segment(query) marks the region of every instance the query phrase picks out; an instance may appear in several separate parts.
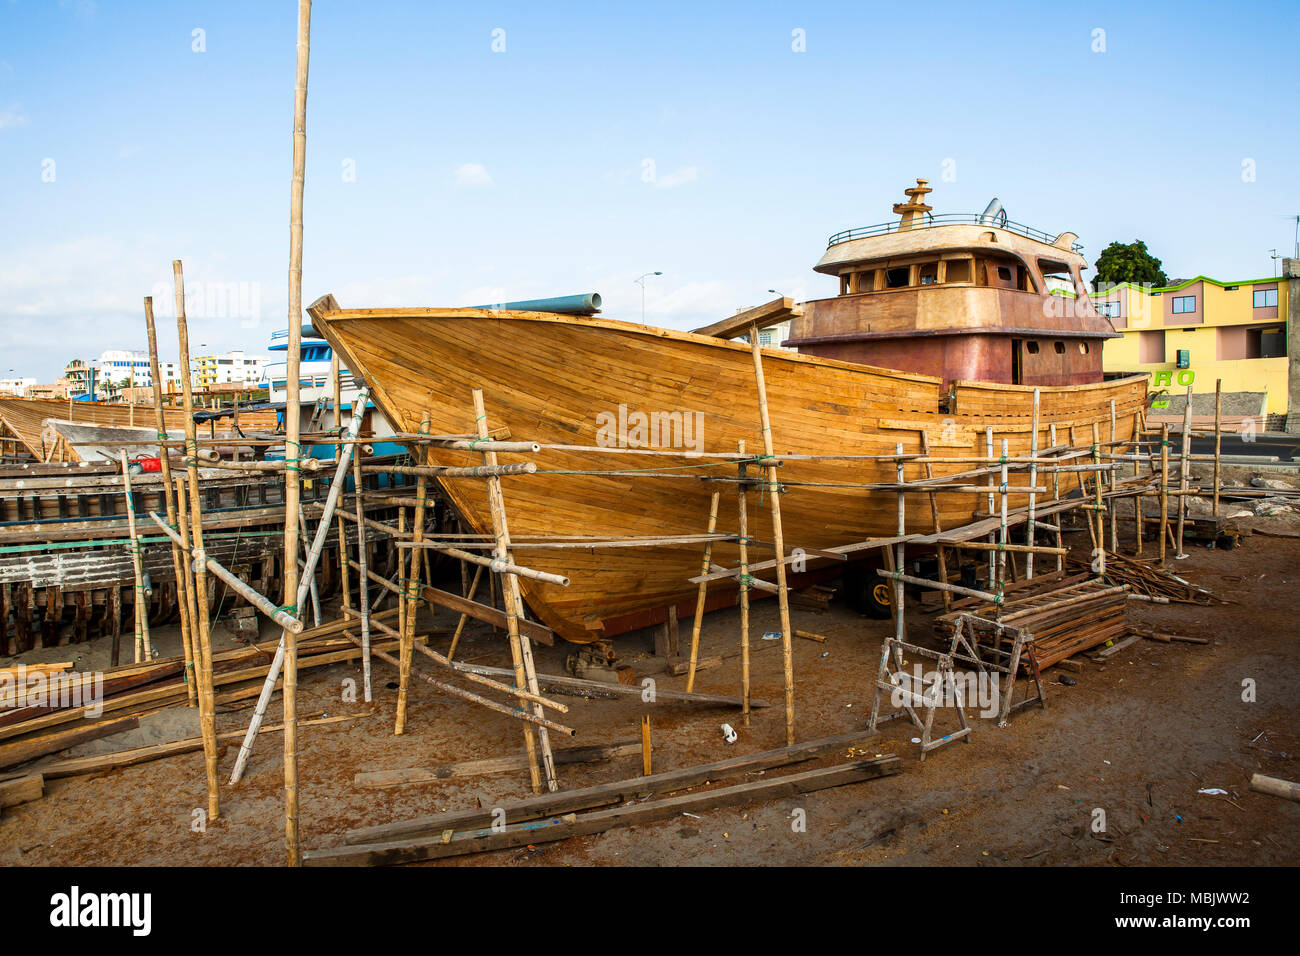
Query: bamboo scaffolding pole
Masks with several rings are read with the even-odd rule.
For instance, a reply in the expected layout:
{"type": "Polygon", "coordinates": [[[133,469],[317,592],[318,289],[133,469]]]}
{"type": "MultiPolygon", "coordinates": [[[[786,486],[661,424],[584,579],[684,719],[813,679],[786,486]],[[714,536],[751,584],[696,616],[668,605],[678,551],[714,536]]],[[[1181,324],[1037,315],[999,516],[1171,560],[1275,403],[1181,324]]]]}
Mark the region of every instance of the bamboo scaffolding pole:
{"type": "MultiPolygon", "coordinates": [[[[187,706],[197,706],[197,693],[194,666],[192,600],[189,592],[183,552],[173,542],[171,549],[173,568],[176,584],[185,679],[187,694],[187,706]]],[[[143,301],[147,332],[155,423],[160,442],[166,441],[167,431],[163,406],[162,388],[152,298],[146,296],[143,301]]],[[[178,525],[176,490],[172,477],[169,455],[160,447],[161,484],[168,523],[174,527],[178,525]]]]}
{"type": "Polygon", "coordinates": [[[1188,471],[1191,435],[1192,386],[1188,385],[1186,393],[1186,404],[1184,414],[1179,473],[1179,489],[1177,533],[1175,559],[1180,560],[1187,557],[1183,550],[1184,531],[1188,507],[1186,497],[1189,476],[1188,471]]]}
{"type": "Polygon", "coordinates": [[[416,465],[409,466],[385,465],[362,466],[363,473],[376,473],[393,474],[423,478],[505,477],[537,473],[537,466],[533,461],[523,463],[492,466],[468,466],[416,465]]]}
{"type": "Polygon", "coordinates": [[[414,551],[420,548],[421,544],[429,548],[446,554],[452,557],[487,568],[498,573],[505,573],[567,587],[571,581],[565,576],[533,569],[510,562],[506,562],[494,557],[487,557],[446,545],[434,543],[413,541],[411,542],[398,542],[397,547],[403,551],[414,551]]]}
{"type": "MultiPolygon", "coordinates": [[[[1097,532],[1096,538],[1097,542],[1094,551],[1097,561],[1098,576],[1104,576],[1106,567],[1105,528],[1103,517],[1106,507],[1103,503],[1102,479],[1099,472],[1093,479],[1094,491],[1094,503],[1097,532]]],[[[1097,422],[1093,422],[1091,426],[1093,441],[1093,448],[1094,458],[1098,460],[1100,455],[1099,436],[1099,427],[1097,422]]]]}
{"type": "MultiPolygon", "coordinates": [[[[1039,442],[1040,396],[1040,388],[1035,388],[1033,392],[1030,457],[1035,461],[1030,467],[1029,482],[1031,486],[1037,485],[1037,462],[1039,442]]],[[[1029,549],[1026,553],[1026,579],[1032,579],[1034,575],[1034,565],[1033,567],[1036,521],[1035,523],[1036,494],[1031,492],[1029,497],[1026,527],[1026,545],[1029,549]]]]}
{"type": "MultiPolygon", "coordinates": [[[[545,717],[520,708],[512,708],[440,680],[421,672],[416,672],[414,676],[439,690],[464,700],[520,720],[528,727],[535,726],[540,733],[548,729],[571,736],[576,735],[575,730],[545,717]]],[[[375,657],[399,669],[401,668],[401,661],[377,647],[372,647],[370,653],[375,657]]],[[[360,648],[361,642],[351,632],[345,630],[342,634],[360,648]]]]}
{"type": "MultiPolygon", "coordinates": [[[[775,463],[768,463],[766,467],[777,575],[779,614],[782,631],[782,643],[785,698],[786,736],[787,746],[794,746],[795,738],[793,653],[780,499],[781,492],[775,463]]],[[[753,325],[749,334],[754,367],[764,458],[771,458],[774,453],[758,326],[753,325]]]]}
{"type": "MultiPolygon", "coordinates": [[[[1039,545],[992,544],[985,541],[975,541],[944,541],[947,546],[959,549],[1002,551],[1028,554],[1062,555],[1068,553],[1068,549],[1051,547],[1039,545]]],[[[1038,522],[1040,526],[1044,523],[1038,522]]]]}
{"type": "Polygon", "coordinates": [[[1168,529],[1168,470],[1169,456],[1168,452],[1169,444],[1168,439],[1169,431],[1167,423],[1162,423],[1161,427],[1160,488],[1159,563],[1162,567],[1166,561],[1166,533],[1168,529]]]}
{"type": "Polygon", "coordinates": [[[173,490],[177,508],[177,538],[172,539],[174,544],[179,540],[178,548],[182,558],[182,572],[185,578],[187,602],[186,613],[191,624],[191,634],[193,645],[194,680],[197,704],[201,722],[203,710],[202,693],[199,685],[198,670],[203,664],[204,660],[199,642],[197,596],[195,592],[187,497],[183,484],[185,473],[179,472],[173,476],[174,486],[173,490]]]}
{"type": "Polygon", "coordinates": [[[247,473],[293,472],[300,471],[317,472],[321,470],[321,462],[315,458],[299,459],[295,462],[287,456],[285,462],[267,461],[249,461],[229,462],[213,459],[204,459],[204,467],[247,473]]]}
{"type": "MultiPolygon", "coordinates": [[[[404,552],[399,550],[399,568],[406,568],[409,558],[409,567],[405,584],[405,614],[399,646],[400,665],[399,674],[399,687],[394,734],[403,735],[405,728],[410,674],[412,662],[415,631],[415,622],[418,611],[419,585],[419,554],[415,551],[404,552]]],[[[413,541],[417,543],[422,540],[425,520],[425,503],[428,479],[425,475],[418,475],[416,492],[417,504],[414,510],[412,525],[413,541]]],[[[427,411],[420,421],[420,433],[428,434],[431,418],[427,411]]]]}
{"type": "Polygon", "coordinates": [[[1009,542],[1008,511],[1008,490],[1007,486],[1008,474],[1006,461],[1008,456],[1009,440],[1003,437],[1000,448],[1003,462],[999,497],[1000,501],[1000,521],[998,539],[997,563],[998,567],[997,591],[1000,595],[1005,587],[1006,575],[1007,546],[1009,542]]]}
{"type": "MultiPolygon", "coordinates": [[[[200,566],[271,619],[286,629],[299,634],[303,629],[302,621],[290,615],[282,608],[275,606],[271,600],[262,595],[214,559],[208,556],[201,546],[201,538],[193,537],[189,550],[196,569],[200,566]]],[[[148,516],[166,535],[176,542],[182,542],[181,535],[169,527],[161,516],[151,511],[148,516]]],[[[189,509],[191,532],[196,521],[201,522],[201,516],[194,508],[195,494],[191,493],[189,509]]],[[[188,485],[188,478],[183,475],[177,475],[178,485],[188,485]]]]}
{"type": "MultiPolygon", "coordinates": [[[[300,372],[302,317],[303,200],[305,173],[305,126],[309,65],[311,0],[299,0],[298,12],[290,221],[290,250],[288,274],[288,329],[286,399],[286,465],[290,462],[291,445],[293,469],[285,471],[284,601],[298,603],[298,541],[297,532],[300,483],[297,465],[301,456],[300,433],[300,372]]],[[[284,714],[285,843],[288,866],[300,866],[298,821],[297,710],[297,639],[291,631],[281,635],[285,649],[282,699],[284,714]]]]}
{"type": "Polygon", "coordinates": [[[366,532],[368,519],[364,516],[363,491],[363,478],[359,457],[354,453],[352,460],[355,517],[348,515],[344,511],[339,512],[339,520],[352,517],[358,530],[358,604],[360,611],[364,692],[366,702],[372,702],[372,671],[370,657],[371,636],[370,629],[371,614],[368,577],[368,544],[366,532]]]}
{"type": "MultiPolygon", "coordinates": [[[[1135,496],[1132,500],[1134,513],[1135,535],[1135,554],[1141,555],[1143,550],[1143,539],[1145,520],[1139,498],[1135,496]]],[[[1141,436],[1141,417],[1139,412],[1134,411],[1133,434],[1134,444],[1130,447],[1137,448],[1136,442],[1141,436]]],[[[1140,464],[1134,460],[1132,480],[1138,480],[1140,473],[1140,464]]]]}
{"type": "MultiPolygon", "coordinates": [[[[1058,512],[1053,528],[1055,547],[1064,550],[1063,544],[1062,517],[1058,512]]],[[[1060,502],[1060,482],[1059,473],[1053,473],[1053,501],[1060,502]]],[[[1052,422],[1049,426],[1049,442],[1054,448],[1057,444],[1056,424],[1052,422]]],[[[1061,572],[1064,566],[1064,555],[1058,555],[1056,562],[1056,571],[1061,572]]]]}
{"type": "Polygon", "coordinates": [[[458,671],[454,666],[451,660],[423,644],[415,643],[414,648],[444,667],[464,676],[467,680],[557,711],[561,713],[568,713],[569,708],[565,705],[538,694],[520,690],[485,676],[470,672],[458,671]]]}
{"type": "MultiPolygon", "coordinates": [[[[706,599],[707,582],[702,581],[698,584],[696,606],[692,629],[691,645],[686,692],[693,692],[698,658],[699,642],[706,599]]],[[[715,491],[712,495],[706,534],[712,536],[716,529],[721,491],[715,491]]],[[[706,575],[711,564],[712,541],[710,540],[705,546],[702,562],[701,573],[706,575]]],[[[670,615],[676,613],[675,606],[670,606],[668,611],[670,615]]]]}
{"type": "MultiPolygon", "coordinates": [[[[987,485],[987,508],[990,515],[995,514],[996,505],[994,492],[995,482],[993,470],[990,468],[988,472],[987,485]]],[[[994,458],[994,432],[992,426],[986,426],[985,438],[987,461],[992,462],[994,458]]],[[[990,591],[994,590],[996,585],[996,571],[994,557],[990,556],[987,569],[988,587],[990,591]]],[[[991,530],[988,536],[988,542],[993,545],[996,541],[995,532],[991,530]]]]}
{"type": "MultiPolygon", "coordinates": [[[[942,533],[940,517],[937,499],[937,493],[932,492],[928,495],[934,533],[938,535],[942,533]]],[[[946,550],[943,543],[936,543],[936,553],[940,578],[946,582],[949,578],[946,557],[946,550]]],[[[929,443],[927,430],[923,428],[919,430],[922,454],[929,458],[929,443]]],[[[951,596],[946,592],[941,592],[945,611],[951,608],[951,596]]],[[[930,462],[926,461],[924,467],[927,480],[933,479],[933,468],[930,462]]]]}
{"type": "MultiPolygon", "coordinates": [[[[532,694],[482,675],[459,671],[450,659],[414,639],[412,643],[413,650],[418,650],[436,663],[445,668],[464,675],[470,681],[516,697],[554,709],[562,713],[568,713],[568,707],[538,694],[532,694]]],[[[402,633],[378,620],[372,620],[372,627],[401,643],[402,633]]],[[[356,620],[359,616],[357,611],[349,609],[344,616],[356,620]]]]}
{"type": "MultiPolygon", "coordinates": [[[[648,547],[661,547],[667,545],[709,544],[735,541],[736,536],[731,534],[665,536],[616,539],[593,538],[577,541],[562,536],[536,541],[512,541],[512,550],[542,549],[547,550],[582,550],[648,547]]],[[[398,543],[398,548],[409,549],[431,550],[449,553],[463,561],[468,561],[463,548],[494,549],[496,543],[488,540],[439,540],[398,543]]],[[[543,579],[562,585],[566,583],[562,575],[553,575],[543,579]]],[[[478,562],[490,565],[490,560],[478,562]]],[[[521,570],[520,576],[529,576],[521,570]]]]}
{"type": "MultiPolygon", "coordinates": [[[[460,616],[449,645],[449,649],[446,656],[450,660],[454,660],[455,655],[459,642],[469,618],[469,614],[463,613],[460,616]]],[[[467,587],[463,587],[463,592],[467,600],[472,601],[476,593],[485,568],[481,565],[476,567],[472,583],[467,587]]],[[[462,571],[468,570],[466,564],[461,562],[462,571]]]]}
{"type": "MultiPolygon", "coordinates": [[[[400,539],[410,536],[403,529],[363,516],[359,520],[356,515],[340,510],[335,514],[348,523],[355,524],[362,527],[368,527],[388,537],[400,539]]],[[[363,508],[363,499],[357,498],[354,503],[357,512],[361,512],[363,508]]],[[[307,507],[319,511],[323,506],[318,502],[308,502],[307,507]]],[[[361,478],[358,473],[354,478],[354,483],[361,478]]]]}
{"type": "MultiPolygon", "coordinates": [[[[341,363],[337,352],[331,347],[330,377],[332,388],[333,414],[333,430],[337,432],[341,439],[344,429],[342,416],[341,393],[341,363]]],[[[336,443],[334,447],[334,458],[338,459],[342,453],[342,446],[336,443]]]]}
{"type": "MultiPolygon", "coordinates": [[[[192,564],[193,575],[192,580],[197,640],[195,647],[201,735],[203,739],[208,798],[208,820],[216,820],[219,816],[219,799],[210,624],[205,562],[196,557],[192,564]]],[[[198,491],[197,447],[192,443],[196,436],[187,323],[186,319],[183,268],[180,260],[173,260],[173,269],[185,427],[187,446],[185,459],[189,500],[190,543],[199,553],[203,552],[202,521],[198,491]]]]}
{"type": "MultiPolygon", "coordinates": [[[[896,578],[894,582],[893,607],[896,649],[906,637],[905,626],[905,594],[902,582],[896,578]]],[[[905,497],[901,487],[896,496],[897,531],[899,539],[905,538],[905,497]]],[[[894,547],[894,552],[891,564],[891,570],[902,571],[905,566],[905,544],[900,540],[894,547]]],[[[905,481],[905,464],[901,458],[896,463],[896,478],[900,487],[905,481]]],[[[896,451],[900,456],[903,452],[904,446],[901,442],[896,444],[896,451]]]]}
{"type": "Polygon", "coordinates": [[[1213,492],[1212,513],[1217,519],[1220,511],[1219,503],[1221,475],[1221,419],[1222,397],[1222,379],[1216,379],[1214,425],[1214,435],[1215,441],[1213,471],[1213,492]]]}
{"type": "MultiPolygon", "coordinates": [[[[511,572],[502,576],[503,602],[517,688],[535,694],[540,692],[528,637],[520,632],[518,621],[524,612],[516,578],[511,572]]],[[[529,760],[530,777],[534,792],[540,793],[543,781],[548,791],[555,792],[558,788],[554,761],[546,729],[540,726],[535,731],[527,722],[524,726],[525,745],[529,760]]],[[[510,548],[510,539],[499,477],[491,476],[487,480],[493,534],[497,539],[496,558],[513,564],[510,548]]],[[[488,430],[483,390],[476,387],[472,392],[476,428],[480,437],[487,438],[488,430]]],[[[497,462],[495,450],[482,452],[486,466],[495,466],[497,462]]],[[[540,718],[540,705],[532,704],[534,714],[540,718]]]]}
{"type": "MultiPolygon", "coordinates": [[[[749,486],[747,481],[742,481],[737,486],[738,514],[739,572],[740,641],[741,647],[741,681],[742,717],[744,726],[750,726],[750,703],[751,685],[750,668],[749,613],[748,517],[747,495],[749,486]]],[[[747,479],[747,466],[743,460],[745,449],[745,440],[739,440],[737,450],[742,460],[737,466],[739,478],[747,479]]]]}
{"type": "MultiPolygon", "coordinates": [[[[1112,553],[1119,553],[1117,515],[1117,507],[1111,507],[1108,512],[1109,516],[1111,549],[1112,553]]],[[[1116,443],[1117,429],[1116,406],[1115,399],[1110,399],[1110,446],[1114,447],[1116,443]]],[[[1110,473],[1110,490],[1114,493],[1117,489],[1117,469],[1112,469],[1110,473]]],[[[1094,460],[1099,461],[1099,451],[1094,460]]],[[[1102,477],[1098,475],[1098,480],[1102,477]]]]}
{"type": "MultiPolygon", "coordinates": [[[[347,609],[351,607],[351,594],[349,568],[350,563],[345,531],[345,524],[341,515],[336,515],[338,542],[338,558],[340,578],[341,598],[341,607],[347,609]]],[[[340,454],[342,454],[342,446],[340,446],[340,454]]]]}
{"type": "Polygon", "coordinates": [[[127,454],[122,450],[119,455],[123,476],[130,548],[132,559],[135,594],[134,655],[135,663],[140,663],[144,660],[152,660],[153,655],[148,624],[148,606],[140,550],[139,536],[137,532],[134,503],[127,454]]]}
{"type": "MultiPolygon", "coordinates": [[[[282,625],[282,635],[269,669],[229,780],[232,785],[238,783],[242,776],[277,682],[288,663],[290,638],[302,630],[301,622],[288,616],[283,608],[274,608],[275,613],[267,615],[282,625]],[[292,629],[296,622],[297,630],[292,629]]],[[[337,462],[333,480],[330,484],[322,514],[311,545],[306,554],[302,576],[296,583],[292,607],[296,609],[304,600],[315,575],[315,569],[329,536],[331,520],[336,511],[349,465],[354,456],[352,445],[346,445],[337,462]]],[[[349,425],[347,434],[354,435],[361,429],[362,417],[354,413],[349,425]]],[[[358,394],[358,404],[363,408],[368,393],[363,387],[358,394]]],[[[346,552],[346,541],[340,540],[341,554],[346,552]]],[[[267,599],[258,594],[261,602],[271,605],[267,599]]],[[[267,608],[254,601],[265,613],[267,608]]],[[[358,536],[364,543],[364,531],[358,536]]],[[[296,555],[293,568],[297,570],[296,555]]],[[[296,637],[293,641],[296,650],[296,637]]]]}
{"type": "Polygon", "coordinates": [[[917,577],[900,572],[886,569],[876,569],[876,574],[885,579],[909,583],[933,589],[949,591],[954,594],[970,597],[978,598],[984,601],[1000,605],[1005,598],[1001,595],[993,592],[969,588],[958,585],[917,577]]]}

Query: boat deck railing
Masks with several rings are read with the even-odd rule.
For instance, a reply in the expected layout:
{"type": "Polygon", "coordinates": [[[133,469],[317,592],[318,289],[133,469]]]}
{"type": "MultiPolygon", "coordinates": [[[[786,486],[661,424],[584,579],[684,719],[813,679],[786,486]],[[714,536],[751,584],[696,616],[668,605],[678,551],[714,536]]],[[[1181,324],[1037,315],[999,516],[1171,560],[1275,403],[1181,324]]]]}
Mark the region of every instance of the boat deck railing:
{"type": "MultiPolygon", "coordinates": [[[[1054,245],[1057,236],[1024,224],[1006,219],[1004,215],[992,216],[981,214],[950,213],[952,214],[928,215],[922,224],[913,223],[905,226],[897,220],[874,225],[843,230],[832,235],[828,241],[828,248],[841,243],[857,239],[937,226],[960,224],[972,224],[1000,228],[1040,242],[1054,245]]],[[[1071,248],[1076,253],[1083,251],[1082,242],[1073,242],[1071,248]]]]}

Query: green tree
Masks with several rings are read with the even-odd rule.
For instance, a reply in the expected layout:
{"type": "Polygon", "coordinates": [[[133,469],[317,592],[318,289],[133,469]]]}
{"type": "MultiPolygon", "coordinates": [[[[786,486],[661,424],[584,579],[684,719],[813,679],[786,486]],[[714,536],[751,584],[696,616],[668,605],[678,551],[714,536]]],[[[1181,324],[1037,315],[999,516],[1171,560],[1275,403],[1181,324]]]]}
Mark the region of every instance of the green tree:
{"type": "Polygon", "coordinates": [[[1169,285],[1168,277],[1161,267],[1161,260],[1151,255],[1144,241],[1135,240],[1127,244],[1112,241],[1100,254],[1095,263],[1097,274],[1093,280],[1094,288],[1104,284],[1117,284],[1127,282],[1136,284],[1151,283],[1157,286],[1169,285]]]}

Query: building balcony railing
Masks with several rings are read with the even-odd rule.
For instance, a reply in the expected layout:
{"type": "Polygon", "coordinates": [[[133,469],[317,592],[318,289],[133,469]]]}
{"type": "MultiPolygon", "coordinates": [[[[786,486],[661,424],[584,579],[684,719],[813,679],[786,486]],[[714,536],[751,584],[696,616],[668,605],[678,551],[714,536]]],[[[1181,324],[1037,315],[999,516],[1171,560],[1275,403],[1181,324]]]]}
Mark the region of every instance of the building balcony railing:
{"type": "MultiPolygon", "coordinates": [[[[969,224],[999,228],[1047,244],[1054,244],[1057,236],[1024,224],[1006,219],[1003,215],[991,216],[980,214],[954,214],[928,215],[921,224],[913,223],[905,227],[897,220],[874,225],[843,230],[832,235],[827,242],[828,247],[857,239],[946,225],[969,224]]],[[[1083,249],[1083,243],[1073,242],[1070,250],[1079,254],[1083,249]]]]}

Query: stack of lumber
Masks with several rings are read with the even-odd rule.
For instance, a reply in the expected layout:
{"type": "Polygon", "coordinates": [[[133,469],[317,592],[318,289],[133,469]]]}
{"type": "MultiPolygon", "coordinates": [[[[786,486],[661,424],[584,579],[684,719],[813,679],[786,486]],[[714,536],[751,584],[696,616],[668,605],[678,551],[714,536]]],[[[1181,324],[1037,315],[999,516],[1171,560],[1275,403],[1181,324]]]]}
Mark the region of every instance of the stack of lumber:
{"type": "MultiPolygon", "coordinates": [[[[1128,588],[1111,584],[1088,573],[1067,575],[1057,572],[1007,586],[1001,609],[988,602],[972,599],[953,602],[952,611],[936,619],[936,630],[950,640],[958,618],[964,613],[1013,626],[1031,634],[1039,668],[1047,668],[1077,653],[1122,637],[1130,631],[1127,616],[1128,588]]],[[[973,636],[982,644],[991,640],[991,633],[981,630],[973,636]]],[[[1011,639],[1004,637],[1003,643],[1009,645],[1011,639]]]]}
{"type": "Polygon", "coordinates": [[[825,612],[836,593],[834,588],[818,585],[814,585],[809,587],[789,592],[789,605],[818,613],[825,612]]]}
{"type": "Polygon", "coordinates": [[[551,842],[715,809],[850,784],[899,773],[900,761],[894,754],[862,759],[784,776],[766,775],[755,780],[713,789],[700,789],[710,784],[847,751],[873,735],[865,730],[703,765],[496,804],[505,813],[506,827],[495,826],[494,806],[477,807],[349,831],[345,845],[303,853],[304,866],[373,866],[402,864],[551,842]]]}
{"type": "MultiPolygon", "coordinates": [[[[1173,603],[1208,605],[1230,603],[1214,594],[1210,590],[1196,586],[1169,571],[1150,563],[1116,554],[1108,553],[1106,557],[1106,579],[1116,585],[1127,584],[1133,593],[1153,597],[1166,598],[1173,603]]],[[[1071,557],[1067,560],[1071,567],[1082,569],[1088,567],[1084,561],[1071,557]]]]}
{"type": "MultiPolygon", "coordinates": [[[[0,706],[0,770],[85,742],[135,727],[142,715],[166,706],[183,705],[188,701],[183,659],[175,656],[141,664],[122,665],[102,671],[102,682],[97,691],[96,674],[60,673],[55,676],[79,683],[81,692],[63,691],[56,693],[28,679],[22,691],[15,689],[0,706]],[[86,699],[100,698],[93,707],[82,706],[86,699]]],[[[252,698],[259,694],[278,642],[272,641],[213,654],[213,685],[218,689],[217,704],[252,698]]],[[[358,659],[362,651],[341,634],[348,623],[338,622],[303,631],[299,638],[299,670],[358,659]]],[[[374,650],[396,650],[397,641],[375,641],[374,650]]],[[[372,616],[379,623],[397,616],[396,608],[372,616]]]]}

